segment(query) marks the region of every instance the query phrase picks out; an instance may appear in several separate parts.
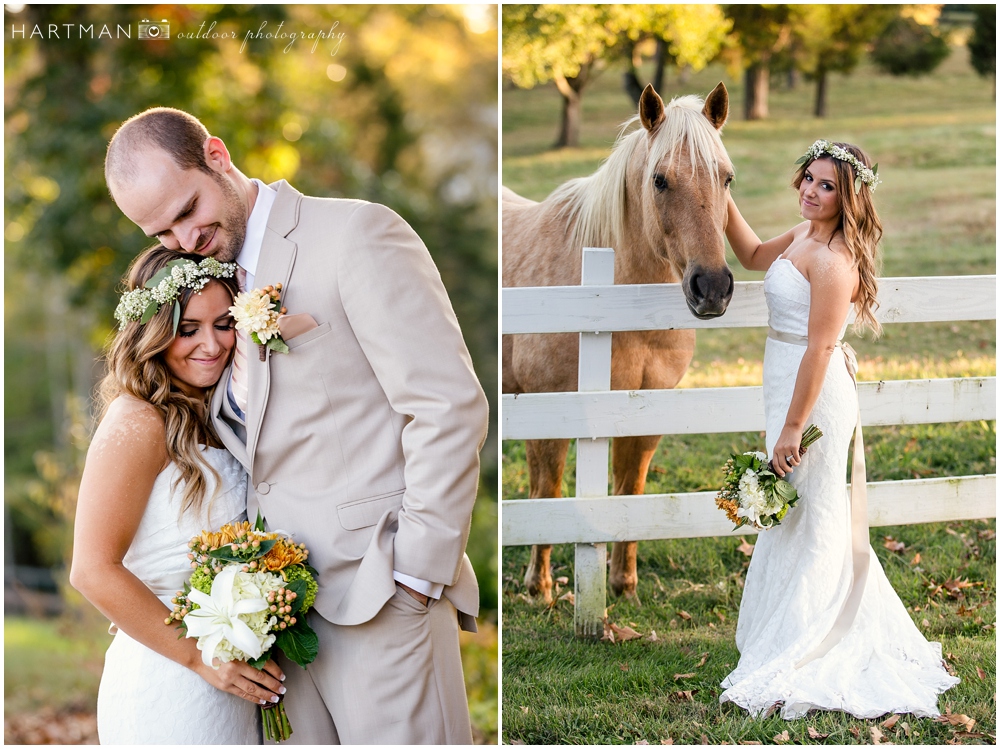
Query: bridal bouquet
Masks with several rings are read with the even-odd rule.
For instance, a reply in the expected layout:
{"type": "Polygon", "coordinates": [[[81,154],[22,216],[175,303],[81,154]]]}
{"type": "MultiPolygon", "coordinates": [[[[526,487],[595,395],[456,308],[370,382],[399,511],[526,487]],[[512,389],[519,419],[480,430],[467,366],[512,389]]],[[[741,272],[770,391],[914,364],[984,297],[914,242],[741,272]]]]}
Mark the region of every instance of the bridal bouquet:
{"type": "MultiPolygon", "coordinates": [[[[313,606],[318,588],[315,571],[305,563],[308,553],[304,545],[297,545],[281,534],[264,532],[262,519],[258,516],[256,525],[246,522],[225,525],[216,532],[204,531],[189,542],[192,573],[189,582],[173,599],[174,608],[165,624],[179,622],[187,637],[195,637],[204,663],[212,667],[214,657],[223,662],[242,660],[259,669],[270,659],[276,646],[289,659],[304,667],[315,659],[318,649],[318,637],[305,620],[305,613],[313,606]]],[[[261,708],[265,738],[283,742],[293,733],[281,701],[274,705],[261,708]]]]}
{"type": "MultiPolygon", "coordinates": [[[[751,523],[757,530],[765,530],[779,524],[791,507],[795,506],[799,496],[795,488],[787,481],[777,475],[764,453],[756,451],[730,455],[723,468],[725,476],[724,485],[716,498],[716,504],[738,528],[751,523]]],[[[799,450],[800,455],[804,454],[807,448],[822,436],[822,432],[814,425],[810,425],[803,434],[799,450]]]]}

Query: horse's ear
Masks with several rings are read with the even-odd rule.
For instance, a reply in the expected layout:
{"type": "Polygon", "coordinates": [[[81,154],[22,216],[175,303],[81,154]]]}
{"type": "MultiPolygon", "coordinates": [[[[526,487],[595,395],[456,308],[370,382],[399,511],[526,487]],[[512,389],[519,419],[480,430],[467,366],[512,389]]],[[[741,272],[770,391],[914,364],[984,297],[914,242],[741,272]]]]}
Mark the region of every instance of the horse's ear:
{"type": "Polygon", "coordinates": [[[706,98],[703,113],[710,122],[717,130],[721,130],[728,118],[729,106],[729,101],[728,92],[724,84],[721,81],[706,98]]]}
{"type": "Polygon", "coordinates": [[[647,84],[641,95],[639,103],[639,113],[642,124],[648,131],[652,132],[661,124],[664,119],[664,108],[663,101],[653,88],[651,84],[647,84]]]}

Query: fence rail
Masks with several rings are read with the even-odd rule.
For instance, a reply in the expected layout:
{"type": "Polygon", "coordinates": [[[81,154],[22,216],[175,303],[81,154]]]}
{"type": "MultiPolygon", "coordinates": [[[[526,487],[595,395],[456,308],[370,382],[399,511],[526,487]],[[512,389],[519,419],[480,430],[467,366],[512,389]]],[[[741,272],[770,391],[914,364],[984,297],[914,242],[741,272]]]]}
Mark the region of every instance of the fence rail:
{"type": "MultiPolygon", "coordinates": [[[[581,287],[506,288],[502,290],[502,333],[580,333],[579,392],[506,395],[502,397],[502,440],[577,438],[577,498],[502,501],[502,544],[507,545],[575,543],[575,623],[577,635],[600,636],[606,600],[606,542],[732,535],[732,525],[714,505],[714,492],[608,497],[609,438],[653,434],[691,434],[759,431],[765,427],[761,387],[610,391],[612,332],[680,328],[728,328],[767,326],[762,282],[738,282],[725,317],[699,321],[688,312],[679,284],[613,285],[613,251],[585,248],[581,287]]],[[[859,382],[859,398],[864,425],[935,423],[996,418],[996,377],[859,382]]],[[[996,475],[869,483],[869,523],[872,527],[996,516],[996,475]]],[[[996,319],[996,276],[880,278],[878,317],[883,324],[996,319]]],[[[740,535],[755,533],[744,526],[740,535]]]]}

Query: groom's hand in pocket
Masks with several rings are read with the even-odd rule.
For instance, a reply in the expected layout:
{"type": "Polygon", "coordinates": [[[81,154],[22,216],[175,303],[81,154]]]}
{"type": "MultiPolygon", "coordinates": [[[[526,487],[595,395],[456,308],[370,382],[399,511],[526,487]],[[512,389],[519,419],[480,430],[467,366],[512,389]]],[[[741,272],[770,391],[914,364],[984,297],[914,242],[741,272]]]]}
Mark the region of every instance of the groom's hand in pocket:
{"type": "Polygon", "coordinates": [[[277,702],[280,695],[285,694],[285,687],[281,684],[285,677],[279,665],[272,659],[265,664],[262,670],[258,670],[243,661],[234,661],[219,664],[216,659],[217,668],[213,669],[198,662],[201,666],[197,671],[208,683],[215,687],[258,705],[277,702]]]}
{"type": "Polygon", "coordinates": [[[428,596],[419,592],[400,582],[396,581],[396,585],[403,590],[422,605],[426,606],[428,602],[429,598],[428,596]]]}

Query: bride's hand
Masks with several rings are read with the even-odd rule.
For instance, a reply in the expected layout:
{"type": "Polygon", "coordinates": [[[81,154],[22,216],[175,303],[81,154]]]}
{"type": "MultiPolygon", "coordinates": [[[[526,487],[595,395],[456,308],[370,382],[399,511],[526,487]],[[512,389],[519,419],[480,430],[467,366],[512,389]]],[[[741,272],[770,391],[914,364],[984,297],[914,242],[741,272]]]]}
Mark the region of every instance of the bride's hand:
{"type": "Polygon", "coordinates": [[[801,446],[802,430],[785,425],[782,430],[772,454],[771,462],[775,472],[781,477],[793,471],[794,467],[800,464],[799,446],[801,446]]]}
{"type": "Polygon", "coordinates": [[[278,696],[284,694],[285,688],[280,682],[285,678],[281,669],[272,658],[265,664],[262,670],[258,670],[243,661],[234,661],[219,664],[216,659],[217,669],[206,666],[200,661],[196,672],[214,687],[259,705],[278,702],[278,696]]]}

